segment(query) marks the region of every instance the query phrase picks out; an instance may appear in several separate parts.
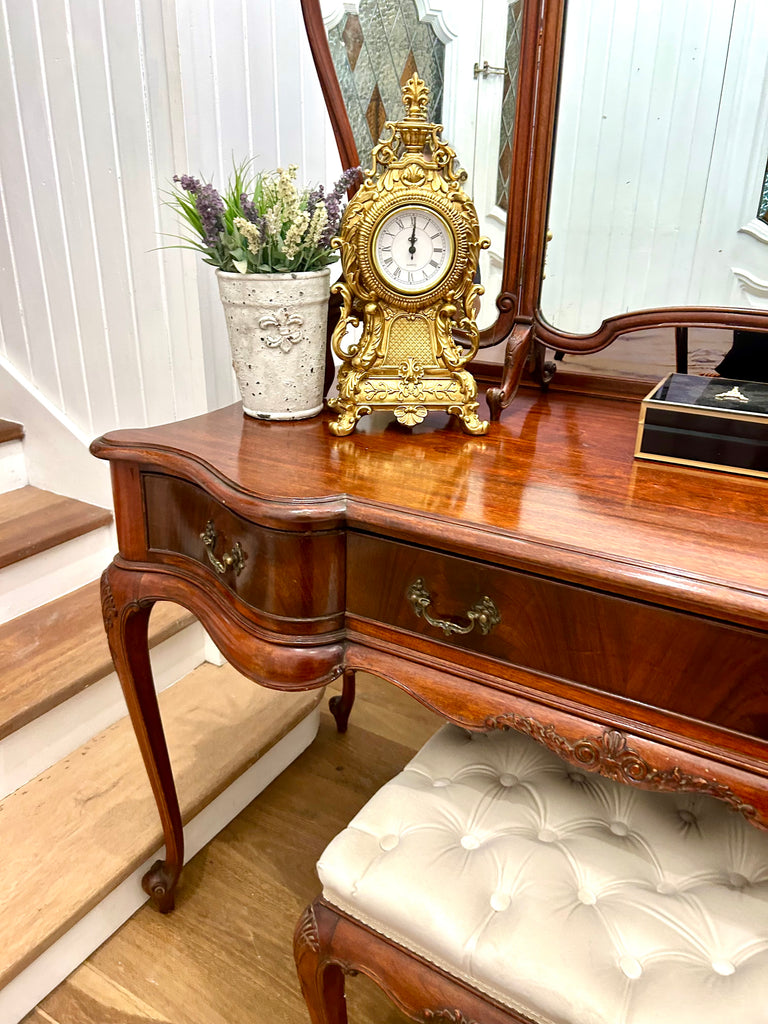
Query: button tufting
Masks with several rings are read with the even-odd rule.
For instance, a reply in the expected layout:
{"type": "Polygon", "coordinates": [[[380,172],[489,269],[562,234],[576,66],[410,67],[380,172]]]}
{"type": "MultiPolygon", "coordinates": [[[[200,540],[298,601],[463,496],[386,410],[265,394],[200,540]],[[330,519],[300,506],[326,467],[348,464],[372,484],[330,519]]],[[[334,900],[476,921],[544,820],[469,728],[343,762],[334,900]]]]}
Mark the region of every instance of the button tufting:
{"type": "Polygon", "coordinates": [[[582,785],[586,783],[587,777],[583,773],[572,771],[566,772],[566,777],[574,784],[578,785],[582,785]]]}
{"type": "Polygon", "coordinates": [[[678,817],[684,824],[689,825],[695,825],[697,821],[696,815],[692,812],[688,810],[683,809],[678,812],[678,817]]]}
{"type": "Polygon", "coordinates": [[[380,838],[379,845],[383,851],[388,852],[396,848],[399,843],[399,837],[393,834],[389,834],[380,838]]]}
{"type": "Polygon", "coordinates": [[[741,890],[749,886],[749,880],[742,874],[735,872],[731,872],[728,876],[728,886],[733,889],[737,890],[741,890]]]}
{"type": "Polygon", "coordinates": [[[432,786],[436,788],[441,788],[449,786],[452,781],[448,778],[442,777],[442,778],[433,779],[432,786]]]}
{"type": "Polygon", "coordinates": [[[504,773],[499,776],[499,783],[505,787],[513,787],[519,784],[519,779],[515,774],[504,773]]]}
{"type": "Polygon", "coordinates": [[[480,841],[475,835],[463,835],[460,841],[463,848],[467,850],[472,850],[477,849],[480,845],[480,841]]]}
{"type": "Polygon", "coordinates": [[[614,835],[622,837],[629,835],[629,827],[624,822],[618,821],[612,821],[609,826],[610,830],[614,835]]]}
{"type": "Polygon", "coordinates": [[[712,961],[712,969],[718,974],[722,976],[729,976],[735,973],[735,966],[731,961],[724,959],[720,959],[712,961]]]}
{"type": "Polygon", "coordinates": [[[677,893],[677,888],[670,882],[666,881],[662,881],[657,884],[656,890],[659,894],[666,895],[673,895],[677,893]]]}
{"type": "Polygon", "coordinates": [[[620,958],[619,965],[626,977],[632,980],[636,980],[640,978],[642,974],[642,966],[636,958],[626,955],[620,958]]]}
{"type": "Polygon", "coordinates": [[[586,905],[594,905],[597,901],[597,895],[591,890],[585,887],[578,890],[578,898],[580,902],[586,905]]]}
{"type": "Polygon", "coordinates": [[[495,911],[500,912],[507,910],[509,908],[511,901],[509,894],[498,891],[492,894],[490,901],[491,908],[495,911]]]}
{"type": "Polygon", "coordinates": [[[537,837],[541,842],[550,843],[557,841],[558,836],[553,830],[546,828],[542,828],[538,833],[537,837]]]}

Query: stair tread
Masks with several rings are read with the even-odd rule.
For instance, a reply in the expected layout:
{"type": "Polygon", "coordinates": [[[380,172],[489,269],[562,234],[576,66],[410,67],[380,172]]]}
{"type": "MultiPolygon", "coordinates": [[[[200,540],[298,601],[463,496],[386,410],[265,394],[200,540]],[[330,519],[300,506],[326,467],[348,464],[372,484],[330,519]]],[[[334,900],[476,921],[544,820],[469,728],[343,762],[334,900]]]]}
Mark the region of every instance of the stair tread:
{"type": "Polygon", "coordinates": [[[24,430],[22,425],[9,420],[0,419],[0,443],[15,440],[21,440],[24,436],[24,430]]]}
{"type": "MultiPolygon", "coordinates": [[[[90,584],[0,626],[0,663],[4,666],[2,687],[0,691],[0,740],[110,673],[113,669],[101,613],[99,580],[90,584]]],[[[154,608],[150,621],[150,646],[156,646],[196,620],[192,614],[179,606],[160,601],[154,608]]]]}
{"type": "Polygon", "coordinates": [[[112,513],[108,510],[28,485],[0,495],[0,568],[111,523],[112,513]]]}
{"type": "MultiPolygon", "coordinates": [[[[123,719],[0,803],[0,825],[4,839],[0,870],[0,989],[4,986],[145,861],[163,843],[158,815],[129,720],[123,719]]],[[[159,696],[184,822],[192,818],[300,721],[321,699],[322,689],[300,694],[270,691],[253,684],[230,667],[204,664],[159,696]]]]}

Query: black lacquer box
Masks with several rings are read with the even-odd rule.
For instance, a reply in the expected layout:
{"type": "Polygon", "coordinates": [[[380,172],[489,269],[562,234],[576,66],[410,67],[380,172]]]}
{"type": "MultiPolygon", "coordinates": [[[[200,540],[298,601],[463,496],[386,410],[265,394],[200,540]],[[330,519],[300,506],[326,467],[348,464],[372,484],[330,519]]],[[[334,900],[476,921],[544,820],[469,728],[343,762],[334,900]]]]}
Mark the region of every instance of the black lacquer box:
{"type": "Polygon", "coordinates": [[[768,384],[672,373],[656,386],[642,402],[635,454],[638,458],[683,464],[729,472],[768,477],[768,384]]]}

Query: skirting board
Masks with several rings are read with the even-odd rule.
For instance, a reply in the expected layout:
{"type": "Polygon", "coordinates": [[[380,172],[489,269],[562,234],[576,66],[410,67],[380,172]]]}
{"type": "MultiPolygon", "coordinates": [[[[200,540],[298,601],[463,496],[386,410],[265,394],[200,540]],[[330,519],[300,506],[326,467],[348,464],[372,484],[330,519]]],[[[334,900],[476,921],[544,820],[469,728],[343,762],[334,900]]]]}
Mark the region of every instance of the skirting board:
{"type": "MultiPolygon", "coordinates": [[[[141,888],[141,878],[155,860],[164,854],[162,849],[153,854],[102,901],[6,986],[0,993],[0,1024],[16,1024],[122,925],[148,898],[141,888]]],[[[197,853],[307,748],[314,739],[319,728],[320,710],[318,706],[274,746],[185,826],[185,863],[197,853]]]]}

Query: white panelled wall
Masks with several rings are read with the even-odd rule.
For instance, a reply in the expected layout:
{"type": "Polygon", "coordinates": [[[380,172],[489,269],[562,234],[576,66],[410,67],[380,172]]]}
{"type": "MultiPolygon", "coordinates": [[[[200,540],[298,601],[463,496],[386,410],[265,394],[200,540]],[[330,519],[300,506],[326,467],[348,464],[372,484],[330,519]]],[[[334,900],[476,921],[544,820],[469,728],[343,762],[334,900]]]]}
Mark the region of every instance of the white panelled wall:
{"type": "Polygon", "coordinates": [[[108,428],[164,422],[219,407],[235,398],[223,316],[216,297],[214,271],[190,252],[162,247],[181,229],[162,197],[174,173],[188,172],[223,185],[233,161],[253,156],[257,169],[297,162],[304,180],[322,181],[339,166],[296,0],[0,0],[0,88],[4,100],[0,141],[0,417],[29,416],[30,396],[48,409],[45,430],[58,423],[80,443],[108,428]]]}

